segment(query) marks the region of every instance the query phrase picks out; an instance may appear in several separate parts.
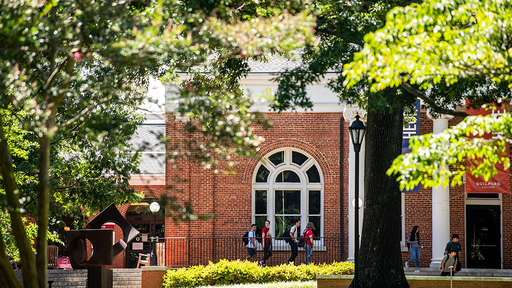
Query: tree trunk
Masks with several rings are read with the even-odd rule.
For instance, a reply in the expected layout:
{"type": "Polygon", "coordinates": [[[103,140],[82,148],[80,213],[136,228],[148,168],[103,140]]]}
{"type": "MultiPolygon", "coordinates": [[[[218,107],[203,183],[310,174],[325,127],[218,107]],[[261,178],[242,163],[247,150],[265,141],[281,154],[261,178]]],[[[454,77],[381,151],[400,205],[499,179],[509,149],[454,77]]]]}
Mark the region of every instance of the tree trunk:
{"type": "Polygon", "coordinates": [[[403,120],[403,109],[396,108],[391,110],[369,111],[367,115],[367,130],[365,154],[364,193],[364,216],[358,266],[358,277],[359,287],[374,288],[393,287],[409,287],[403,269],[400,244],[401,232],[401,194],[396,177],[390,177],[385,174],[392,162],[401,152],[401,147],[403,120]]]}
{"type": "MultiPolygon", "coordinates": [[[[24,287],[37,287],[37,273],[35,265],[35,257],[33,253],[25,231],[20,210],[18,187],[14,178],[14,173],[12,159],[7,144],[3,128],[3,120],[0,114],[0,169],[2,176],[8,204],[10,208],[9,212],[11,220],[11,228],[17,244],[23,264],[22,274],[24,279],[24,287]]],[[[9,283],[10,287],[21,287],[21,285],[10,267],[7,271],[4,268],[8,262],[7,256],[3,250],[2,257],[2,268],[0,271],[1,278],[5,278],[6,283],[9,283]]],[[[4,246],[2,240],[2,250],[4,246]]]]}
{"type": "Polygon", "coordinates": [[[38,216],[37,223],[38,227],[36,249],[37,251],[36,262],[39,286],[41,288],[47,287],[47,237],[49,205],[50,183],[49,178],[50,156],[50,149],[51,139],[47,134],[40,138],[39,165],[38,210],[38,216]]]}

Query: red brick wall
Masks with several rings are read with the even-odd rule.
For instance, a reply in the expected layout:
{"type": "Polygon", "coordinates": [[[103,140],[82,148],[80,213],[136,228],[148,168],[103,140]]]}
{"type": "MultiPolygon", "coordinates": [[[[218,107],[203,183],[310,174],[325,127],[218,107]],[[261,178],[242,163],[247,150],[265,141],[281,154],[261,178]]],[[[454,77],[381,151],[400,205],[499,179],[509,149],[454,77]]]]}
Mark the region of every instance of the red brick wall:
{"type": "MultiPolygon", "coordinates": [[[[213,220],[182,223],[177,228],[170,219],[166,221],[166,236],[207,236],[230,237],[242,235],[249,228],[252,221],[252,175],[258,163],[258,159],[242,158],[238,157],[233,159],[237,173],[235,175],[220,173],[215,174],[209,169],[205,169],[198,164],[190,163],[183,159],[168,163],[166,181],[168,186],[172,185],[184,192],[172,192],[183,201],[192,201],[194,212],[198,214],[217,215],[213,220]],[[177,175],[183,178],[188,182],[177,183],[171,179],[177,175]]],[[[267,113],[266,115],[273,124],[273,128],[265,131],[255,126],[256,134],[266,138],[260,148],[261,155],[265,155],[273,150],[285,147],[293,147],[304,151],[316,159],[324,178],[324,236],[340,236],[340,125],[341,113],[267,113]]],[[[168,119],[167,135],[171,140],[171,144],[178,139],[187,136],[181,131],[182,123],[175,121],[172,116],[168,119]]],[[[347,124],[344,124],[345,139],[343,164],[348,167],[348,137],[347,124]]],[[[347,248],[347,230],[348,224],[347,217],[343,217],[345,228],[343,232],[345,239],[345,251],[347,248]]],[[[348,168],[345,167],[343,178],[345,192],[348,188],[348,168]]],[[[344,193],[344,216],[347,212],[348,193],[344,193]]]]}

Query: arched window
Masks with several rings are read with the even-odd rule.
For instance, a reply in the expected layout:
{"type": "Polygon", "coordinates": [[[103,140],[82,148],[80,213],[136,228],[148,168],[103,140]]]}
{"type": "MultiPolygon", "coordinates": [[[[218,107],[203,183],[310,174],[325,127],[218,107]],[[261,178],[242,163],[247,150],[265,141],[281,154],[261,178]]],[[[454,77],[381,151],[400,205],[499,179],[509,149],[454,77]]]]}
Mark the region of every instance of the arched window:
{"type": "Polygon", "coordinates": [[[323,178],[320,168],[314,158],[303,151],[292,148],[282,148],[273,151],[264,156],[254,171],[253,180],[253,216],[258,228],[262,228],[267,218],[271,223],[271,230],[273,237],[279,237],[294,224],[295,219],[301,219],[301,232],[308,222],[313,222],[316,228],[315,236],[323,236],[323,178]]]}

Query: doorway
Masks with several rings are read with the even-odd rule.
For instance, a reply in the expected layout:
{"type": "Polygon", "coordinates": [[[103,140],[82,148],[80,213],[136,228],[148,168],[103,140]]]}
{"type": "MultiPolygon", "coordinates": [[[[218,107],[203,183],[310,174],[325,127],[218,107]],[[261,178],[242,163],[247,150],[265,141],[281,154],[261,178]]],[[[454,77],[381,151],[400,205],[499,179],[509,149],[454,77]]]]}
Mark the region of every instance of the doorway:
{"type": "Polygon", "coordinates": [[[500,216],[500,205],[466,205],[466,231],[467,235],[466,239],[466,256],[468,268],[490,268],[501,269],[501,238],[500,229],[501,225],[500,216]]]}
{"type": "Polygon", "coordinates": [[[152,214],[149,210],[149,203],[145,202],[130,205],[127,211],[126,220],[136,229],[140,232],[128,245],[126,249],[125,265],[124,268],[135,268],[137,265],[137,261],[140,253],[147,254],[151,253],[151,237],[156,236],[160,237],[159,242],[165,242],[164,238],[165,236],[165,216],[164,209],[162,209],[157,213],[156,220],[156,234],[153,236],[153,228],[154,223],[152,214]]]}

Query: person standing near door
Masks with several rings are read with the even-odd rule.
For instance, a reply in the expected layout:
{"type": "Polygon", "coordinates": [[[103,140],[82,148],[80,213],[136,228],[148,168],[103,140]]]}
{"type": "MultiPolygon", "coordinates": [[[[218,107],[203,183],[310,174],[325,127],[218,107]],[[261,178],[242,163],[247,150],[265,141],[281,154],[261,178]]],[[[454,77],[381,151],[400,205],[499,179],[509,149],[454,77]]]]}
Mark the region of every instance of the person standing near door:
{"type": "Polygon", "coordinates": [[[265,226],[262,230],[262,233],[263,243],[262,243],[264,251],[264,257],[262,261],[260,261],[261,266],[266,266],[266,260],[272,256],[271,241],[271,235],[269,227],[270,225],[270,221],[266,219],[265,226]]]}
{"type": "Polygon", "coordinates": [[[416,267],[415,272],[420,272],[419,270],[420,254],[420,248],[423,248],[423,245],[420,243],[419,226],[414,226],[407,240],[407,243],[410,249],[411,257],[412,258],[405,263],[405,268],[409,268],[409,264],[415,260],[416,260],[416,267]]]}
{"type": "Polygon", "coordinates": [[[298,248],[297,241],[298,231],[301,223],[300,219],[296,219],[294,222],[296,223],[290,228],[290,236],[291,238],[289,244],[290,242],[291,250],[291,255],[290,257],[286,263],[287,265],[293,262],[294,264],[295,260],[295,259],[298,254],[298,248]]]}
{"type": "Polygon", "coordinates": [[[454,273],[455,273],[461,270],[461,264],[459,256],[459,252],[461,251],[461,245],[459,241],[459,235],[457,234],[453,234],[452,236],[452,240],[447,243],[445,249],[445,255],[446,255],[451,251],[453,250],[456,251],[456,269],[454,269],[454,273]]]}

